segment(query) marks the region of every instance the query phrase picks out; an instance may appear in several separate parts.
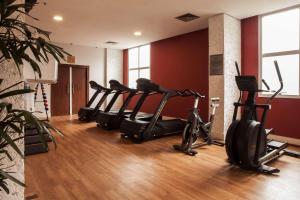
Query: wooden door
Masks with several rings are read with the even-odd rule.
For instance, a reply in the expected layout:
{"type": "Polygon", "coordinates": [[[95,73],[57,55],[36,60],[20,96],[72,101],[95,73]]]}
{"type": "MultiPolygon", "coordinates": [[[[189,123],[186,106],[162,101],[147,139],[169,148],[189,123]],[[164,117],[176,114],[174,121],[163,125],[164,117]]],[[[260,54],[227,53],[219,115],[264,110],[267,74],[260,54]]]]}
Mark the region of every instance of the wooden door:
{"type": "Polygon", "coordinates": [[[60,64],[58,67],[58,79],[56,84],[52,84],[51,89],[51,112],[52,116],[56,116],[69,115],[70,113],[70,90],[69,86],[70,82],[70,68],[68,65],[60,64]]]}
{"type": "Polygon", "coordinates": [[[76,65],[78,66],[72,66],[72,112],[73,114],[77,114],[80,108],[86,106],[86,105],[88,101],[88,90],[89,86],[88,85],[89,75],[88,70],[88,66],[82,66],[76,65]]]}

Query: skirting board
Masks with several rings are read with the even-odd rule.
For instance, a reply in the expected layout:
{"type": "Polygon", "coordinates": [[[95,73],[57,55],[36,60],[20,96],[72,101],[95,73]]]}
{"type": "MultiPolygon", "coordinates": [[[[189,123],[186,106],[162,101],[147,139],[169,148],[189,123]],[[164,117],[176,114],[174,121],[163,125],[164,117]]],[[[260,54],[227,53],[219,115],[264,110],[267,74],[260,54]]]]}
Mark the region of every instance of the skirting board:
{"type": "MultiPolygon", "coordinates": [[[[271,139],[276,140],[282,142],[287,142],[287,143],[292,145],[299,146],[300,148],[300,139],[298,139],[287,137],[275,135],[270,134],[269,136],[268,134],[268,139],[271,139]]],[[[214,139],[222,141],[224,139],[221,139],[223,135],[221,135],[217,133],[213,134],[211,135],[213,135],[213,139],[214,139]]]]}
{"type": "Polygon", "coordinates": [[[287,137],[275,135],[270,134],[268,137],[270,139],[276,140],[282,142],[286,142],[292,145],[300,146],[300,139],[298,139],[287,137]]]}

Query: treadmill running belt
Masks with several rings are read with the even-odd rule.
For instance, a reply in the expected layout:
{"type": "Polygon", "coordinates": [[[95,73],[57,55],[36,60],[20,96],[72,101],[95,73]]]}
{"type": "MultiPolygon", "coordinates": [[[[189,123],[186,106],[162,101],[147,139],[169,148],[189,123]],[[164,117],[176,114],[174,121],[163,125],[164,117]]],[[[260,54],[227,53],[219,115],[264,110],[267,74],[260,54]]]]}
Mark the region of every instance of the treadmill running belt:
{"type": "Polygon", "coordinates": [[[144,141],[149,140],[152,138],[159,137],[171,134],[182,133],[183,130],[185,126],[186,122],[180,119],[162,120],[158,120],[156,124],[152,129],[151,133],[149,134],[145,133],[146,128],[147,128],[150,123],[149,121],[124,119],[122,123],[120,129],[122,133],[124,133],[124,137],[129,137],[132,141],[136,143],[140,143],[144,141]]]}

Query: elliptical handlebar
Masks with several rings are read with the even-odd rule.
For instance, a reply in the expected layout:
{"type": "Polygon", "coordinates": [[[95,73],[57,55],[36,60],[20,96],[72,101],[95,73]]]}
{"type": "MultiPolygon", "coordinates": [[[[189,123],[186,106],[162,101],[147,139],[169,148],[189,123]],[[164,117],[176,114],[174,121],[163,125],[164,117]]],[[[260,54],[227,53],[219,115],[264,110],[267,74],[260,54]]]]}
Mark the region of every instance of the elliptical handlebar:
{"type": "Polygon", "coordinates": [[[283,81],[280,70],[279,66],[277,61],[275,59],[274,63],[276,71],[280,84],[280,88],[271,96],[270,100],[272,100],[274,98],[282,91],[283,87],[283,81]]]}
{"type": "Polygon", "coordinates": [[[236,62],[238,61],[235,61],[235,65],[237,72],[238,76],[242,76],[241,75],[238,63],[236,62]]]}
{"type": "Polygon", "coordinates": [[[278,77],[279,80],[282,86],[283,86],[283,81],[279,67],[278,62],[275,60],[274,62],[276,70],[278,77]]]}
{"type": "Polygon", "coordinates": [[[267,89],[268,90],[270,90],[270,88],[266,81],[263,79],[262,78],[262,82],[267,89]]]}
{"type": "MultiPolygon", "coordinates": [[[[279,66],[277,61],[275,59],[274,63],[275,67],[279,82],[280,82],[280,87],[277,91],[271,90],[270,89],[269,85],[267,83],[263,78],[262,80],[262,84],[268,89],[266,90],[260,89],[256,89],[257,91],[255,92],[274,92],[274,93],[268,100],[268,102],[273,99],[282,91],[283,87],[283,81],[279,66]]],[[[235,62],[235,65],[238,76],[241,76],[240,70],[237,62],[235,62]]],[[[241,100],[242,95],[241,92],[243,91],[240,91],[240,96],[238,102],[242,101],[241,100]]]]}

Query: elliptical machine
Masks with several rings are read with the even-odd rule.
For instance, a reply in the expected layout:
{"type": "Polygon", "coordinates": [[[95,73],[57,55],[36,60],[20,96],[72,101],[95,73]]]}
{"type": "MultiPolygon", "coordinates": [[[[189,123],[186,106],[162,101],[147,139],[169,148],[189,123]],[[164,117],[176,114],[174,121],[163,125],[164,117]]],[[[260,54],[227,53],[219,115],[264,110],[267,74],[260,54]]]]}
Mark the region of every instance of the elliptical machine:
{"type": "Polygon", "coordinates": [[[212,103],[211,104],[212,111],[210,117],[209,122],[205,123],[202,119],[199,113],[198,109],[198,105],[200,98],[206,98],[197,92],[187,89],[182,92],[177,92],[182,96],[193,96],[195,99],[193,108],[187,119],[186,125],[183,132],[182,137],[182,141],[180,145],[173,145],[173,148],[178,151],[180,151],[192,156],[196,155],[198,152],[193,149],[208,145],[214,144],[220,146],[224,146],[224,144],[213,139],[211,133],[212,128],[217,107],[219,106],[218,101],[219,103],[220,98],[211,98],[212,103]],[[201,142],[197,142],[198,138],[201,139],[201,142]]]}
{"type": "Polygon", "coordinates": [[[274,61],[275,67],[280,84],[280,88],[276,91],[271,91],[267,84],[263,79],[262,82],[267,89],[267,90],[258,89],[258,84],[255,76],[249,76],[241,75],[237,63],[235,63],[238,75],[235,78],[237,85],[240,91],[240,97],[238,102],[233,103],[235,107],[233,117],[233,121],[227,132],[225,143],[227,155],[230,163],[245,169],[271,174],[280,172],[280,170],[276,168],[265,165],[283,155],[287,155],[300,158],[300,154],[297,152],[291,151],[287,149],[288,145],[289,144],[267,139],[268,135],[273,132],[273,129],[265,129],[265,124],[267,113],[267,111],[271,109],[270,101],[276,97],[280,93],[283,88],[283,82],[277,61],[274,61]],[[275,92],[267,101],[266,104],[258,104],[254,101],[258,92],[275,92]],[[238,107],[243,107],[243,110],[240,121],[237,118],[238,107]],[[247,92],[247,99],[243,104],[241,101],[243,92],[247,92]],[[258,109],[262,109],[261,119],[258,119],[258,109]]]}

